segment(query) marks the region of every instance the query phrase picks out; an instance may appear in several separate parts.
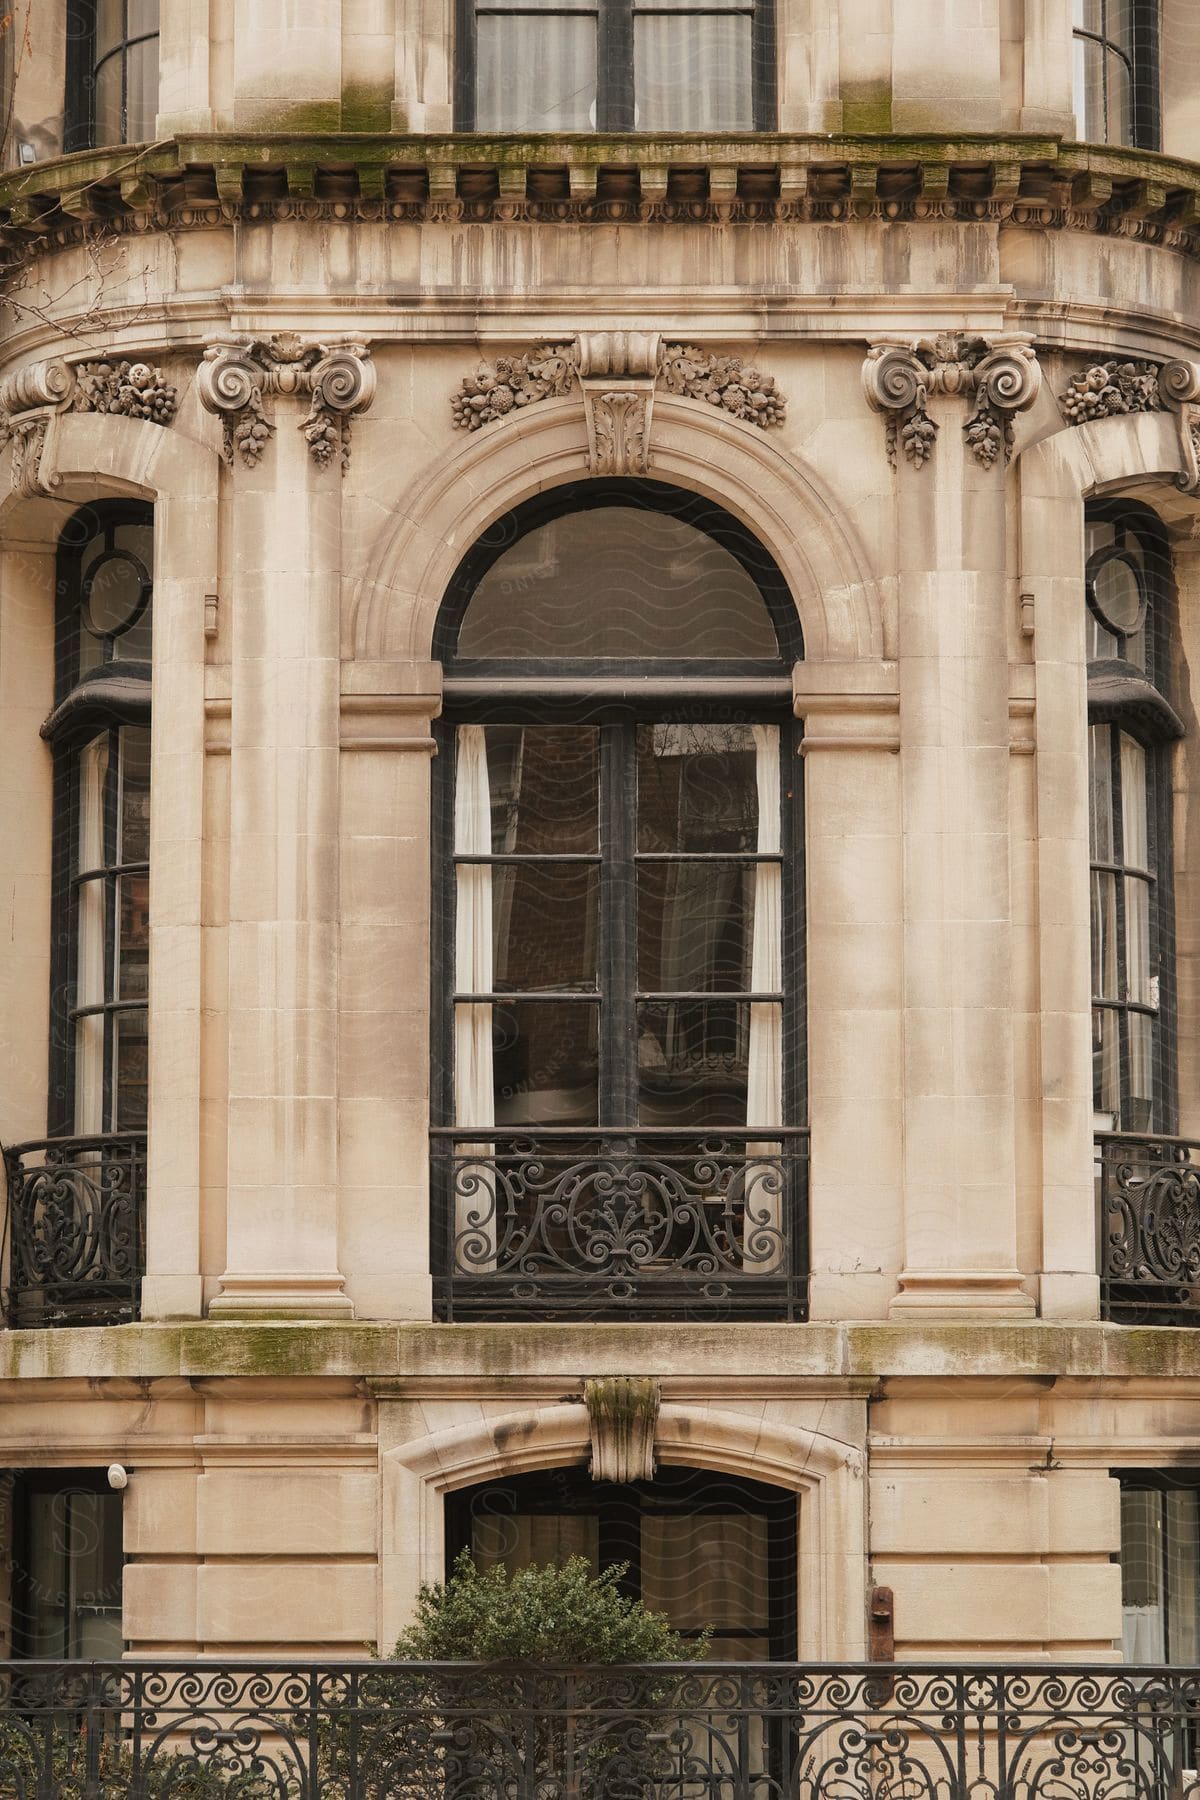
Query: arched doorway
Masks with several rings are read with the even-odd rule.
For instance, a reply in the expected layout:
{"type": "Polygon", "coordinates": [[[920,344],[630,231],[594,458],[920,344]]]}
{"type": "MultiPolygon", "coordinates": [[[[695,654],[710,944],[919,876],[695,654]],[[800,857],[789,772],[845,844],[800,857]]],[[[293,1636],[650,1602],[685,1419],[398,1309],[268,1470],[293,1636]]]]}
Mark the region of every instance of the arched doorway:
{"type": "Polygon", "coordinates": [[[466,555],[450,586],[433,646],[446,671],[434,825],[434,1186],[437,1307],[441,1317],[803,1317],[805,1263],[801,789],[790,672],[801,651],[797,614],[773,559],[723,508],[660,482],[607,481],[560,487],[504,516],[466,555]]]}

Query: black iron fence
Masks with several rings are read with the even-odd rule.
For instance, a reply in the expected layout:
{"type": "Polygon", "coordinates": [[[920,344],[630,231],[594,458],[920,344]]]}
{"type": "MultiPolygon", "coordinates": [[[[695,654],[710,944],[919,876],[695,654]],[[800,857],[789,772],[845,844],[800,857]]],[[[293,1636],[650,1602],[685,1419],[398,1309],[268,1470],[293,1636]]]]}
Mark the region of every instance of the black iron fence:
{"type": "Polygon", "coordinates": [[[1200,1671],[1105,1666],[1048,1668],[742,1665],[666,1665],[612,1669],[361,1663],[348,1665],[152,1664],[5,1664],[0,1672],[0,1800],[217,1800],[601,1800],[1195,1800],[1200,1671]]]}
{"type": "Polygon", "coordinates": [[[16,1146],[4,1150],[7,1191],[5,1321],[9,1327],[49,1327],[126,1322],[138,1316],[145,1243],[145,1133],[50,1139],[16,1146]]]}
{"type": "Polygon", "coordinates": [[[693,1129],[609,1131],[585,1128],[527,1131],[439,1130],[432,1133],[436,1305],[441,1319],[487,1318],[804,1319],[807,1306],[807,1130],[775,1128],[721,1129],[708,1133],[693,1129]]]}
{"type": "Polygon", "coordinates": [[[1120,1323],[1196,1323],[1200,1315],[1200,1160],[1200,1144],[1181,1138],[1150,1134],[1102,1134],[1096,1138],[1096,1154],[1099,1248],[1103,1317],[1120,1323]]]}

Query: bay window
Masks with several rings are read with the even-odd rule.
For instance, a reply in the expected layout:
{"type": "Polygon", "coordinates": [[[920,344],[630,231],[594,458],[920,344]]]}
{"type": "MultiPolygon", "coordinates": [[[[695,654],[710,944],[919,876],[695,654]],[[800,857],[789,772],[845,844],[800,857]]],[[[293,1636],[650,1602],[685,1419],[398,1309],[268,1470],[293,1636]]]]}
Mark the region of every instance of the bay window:
{"type": "Polygon", "coordinates": [[[1073,75],[1076,134],[1081,141],[1158,149],[1160,132],[1158,0],[1074,0],[1073,75]]]}
{"type": "Polygon", "coordinates": [[[159,0],[71,0],[68,10],[65,149],[71,150],[122,143],[146,143],[154,140],[159,88],[159,0]]]}

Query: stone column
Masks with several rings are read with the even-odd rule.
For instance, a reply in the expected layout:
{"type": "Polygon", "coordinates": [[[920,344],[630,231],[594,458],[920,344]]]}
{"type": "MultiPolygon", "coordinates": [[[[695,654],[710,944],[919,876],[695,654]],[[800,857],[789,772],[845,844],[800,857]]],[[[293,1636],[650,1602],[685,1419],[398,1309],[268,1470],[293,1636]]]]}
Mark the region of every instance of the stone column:
{"type": "MultiPolygon", "coordinates": [[[[904,1270],[890,1311],[939,1317],[1031,1315],[1034,1308],[1017,1267],[1010,869],[1009,672],[1006,618],[1006,491],[999,352],[986,367],[964,342],[940,341],[915,357],[911,347],[879,346],[865,368],[868,397],[887,414],[895,471],[903,860],[904,1270]],[[976,396],[970,438],[962,400],[930,407],[936,394],[976,396]]],[[[1036,394],[1036,366],[1018,351],[1005,360],[1019,378],[1023,367],[1036,394]]]]}
{"type": "Polygon", "coordinates": [[[898,701],[895,663],[831,664],[802,662],[794,669],[795,711],[805,722],[802,746],[805,789],[810,1147],[810,1316],[815,1319],[883,1318],[903,1264],[902,973],[903,969],[898,701]]]}
{"type": "Polygon", "coordinates": [[[229,1063],[227,1264],[212,1314],[317,1317],[352,1313],[338,1264],[337,1157],[337,1045],[339,656],[339,583],[342,558],[340,468],[314,456],[291,392],[303,391],[295,361],[278,370],[262,346],[211,358],[200,388],[206,405],[225,413],[231,470],[232,659],[229,922],[229,1063]],[[263,391],[279,393],[273,421],[262,406],[263,391]],[[255,419],[276,427],[271,438],[252,436],[255,419]],[[268,373],[252,401],[256,366],[268,373]]]}

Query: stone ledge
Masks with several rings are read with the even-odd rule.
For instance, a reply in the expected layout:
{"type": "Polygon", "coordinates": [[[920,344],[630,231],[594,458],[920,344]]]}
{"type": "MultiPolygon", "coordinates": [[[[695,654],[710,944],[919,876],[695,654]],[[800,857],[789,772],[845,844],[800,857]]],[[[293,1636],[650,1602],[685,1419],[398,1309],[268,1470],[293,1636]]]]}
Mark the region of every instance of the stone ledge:
{"type": "Polygon", "coordinates": [[[628,135],[529,136],[313,134],[180,136],[146,147],[124,145],[76,154],[0,176],[0,238],[11,265],[77,239],[91,227],[117,232],[212,227],[236,220],[401,221],[477,220],[566,223],[906,219],[1011,221],[1043,228],[1067,226],[1146,238],[1192,254],[1200,251],[1200,164],[1141,151],[1073,144],[1037,135],[628,135]]]}
{"type": "Polygon", "coordinates": [[[569,1379],[608,1374],[749,1378],[770,1383],[820,1379],[857,1384],[876,1379],[1105,1377],[1138,1381],[1200,1379],[1200,1333],[1186,1328],[1014,1322],[771,1325],[529,1324],[248,1323],[231,1321],[0,1333],[0,1382],[232,1377],[259,1379],[340,1378],[501,1381],[540,1377],[569,1379]]]}

